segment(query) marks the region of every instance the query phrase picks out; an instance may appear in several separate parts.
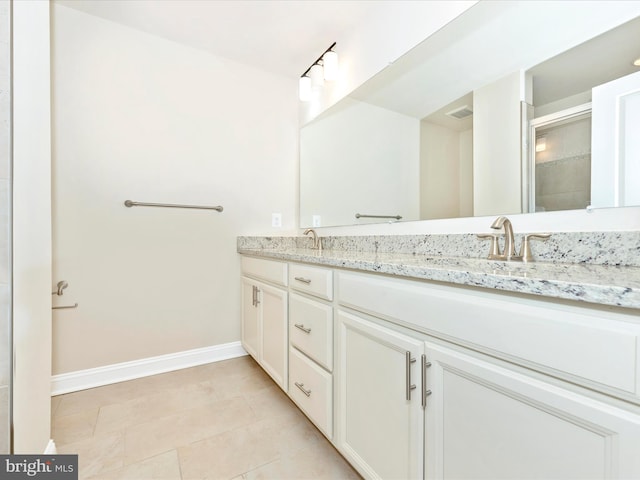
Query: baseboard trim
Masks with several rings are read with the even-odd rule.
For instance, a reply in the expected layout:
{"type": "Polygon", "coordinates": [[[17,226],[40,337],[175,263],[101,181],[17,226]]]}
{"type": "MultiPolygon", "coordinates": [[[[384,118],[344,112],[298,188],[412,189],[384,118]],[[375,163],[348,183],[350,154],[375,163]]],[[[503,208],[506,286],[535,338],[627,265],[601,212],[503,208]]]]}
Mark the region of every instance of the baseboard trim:
{"type": "Polygon", "coordinates": [[[51,395],[53,396],[115,383],[200,365],[248,355],[239,342],[234,342],[142,359],[56,375],[52,376],[51,383],[51,395]]]}

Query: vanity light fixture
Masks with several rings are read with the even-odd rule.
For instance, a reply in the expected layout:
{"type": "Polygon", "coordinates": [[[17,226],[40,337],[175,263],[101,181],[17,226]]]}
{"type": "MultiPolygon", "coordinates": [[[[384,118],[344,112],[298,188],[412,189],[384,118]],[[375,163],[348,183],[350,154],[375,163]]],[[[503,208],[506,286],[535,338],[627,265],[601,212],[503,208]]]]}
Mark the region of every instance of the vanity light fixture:
{"type": "Polygon", "coordinates": [[[536,138],[535,149],[536,152],[542,152],[546,150],[546,138],[545,136],[541,136],[536,138]]]}
{"type": "Polygon", "coordinates": [[[310,101],[311,97],[312,90],[311,79],[308,75],[303,75],[299,80],[299,97],[301,101],[310,101]]]}
{"type": "Polygon", "coordinates": [[[311,81],[311,85],[312,89],[317,89],[324,86],[324,81],[323,68],[321,64],[314,64],[310,69],[309,74],[311,81]]]}
{"type": "Polygon", "coordinates": [[[636,66],[640,67],[640,57],[638,58],[633,61],[633,65],[636,66]]]}
{"type": "Polygon", "coordinates": [[[335,41],[301,76],[299,82],[299,97],[301,101],[307,101],[311,99],[312,90],[317,90],[323,86],[325,80],[330,81],[337,79],[338,73],[338,55],[333,49],[336,45],[335,41]]]}
{"type": "Polygon", "coordinates": [[[336,52],[332,50],[329,50],[323,54],[323,64],[324,76],[325,80],[330,81],[335,81],[338,77],[338,56],[336,52]]]}

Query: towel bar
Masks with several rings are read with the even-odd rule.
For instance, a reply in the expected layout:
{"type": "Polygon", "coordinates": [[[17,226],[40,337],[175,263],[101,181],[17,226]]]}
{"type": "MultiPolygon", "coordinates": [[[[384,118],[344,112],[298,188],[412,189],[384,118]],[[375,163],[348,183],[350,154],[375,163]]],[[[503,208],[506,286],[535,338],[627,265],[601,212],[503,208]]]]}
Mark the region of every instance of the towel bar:
{"type": "Polygon", "coordinates": [[[215,210],[219,212],[223,211],[223,206],[207,206],[189,205],[175,204],[155,203],[139,202],[135,202],[127,199],[124,203],[125,206],[129,208],[135,206],[163,207],[172,208],[202,209],[207,210],[215,210]]]}

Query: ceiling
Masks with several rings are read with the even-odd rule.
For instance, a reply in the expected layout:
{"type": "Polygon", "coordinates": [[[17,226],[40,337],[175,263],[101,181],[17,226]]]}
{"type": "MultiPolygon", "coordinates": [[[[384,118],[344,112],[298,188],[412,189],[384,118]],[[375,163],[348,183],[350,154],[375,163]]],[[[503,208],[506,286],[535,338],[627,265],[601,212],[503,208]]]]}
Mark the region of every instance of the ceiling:
{"type": "Polygon", "coordinates": [[[640,57],[640,16],[544,62],[530,69],[529,73],[533,76],[533,96],[534,106],[542,105],[590,90],[596,86],[639,71],[638,67],[633,64],[634,60],[640,57]]]}
{"type": "Polygon", "coordinates": [[[213,53],[220,56],[277,74],[292,77],[300,76],[334,41],[339,43],[368,16],[394,2],[381,0],[330,1],[324,0],[124,0],[56,0],[56,3],[155,35],[213,53]]]}

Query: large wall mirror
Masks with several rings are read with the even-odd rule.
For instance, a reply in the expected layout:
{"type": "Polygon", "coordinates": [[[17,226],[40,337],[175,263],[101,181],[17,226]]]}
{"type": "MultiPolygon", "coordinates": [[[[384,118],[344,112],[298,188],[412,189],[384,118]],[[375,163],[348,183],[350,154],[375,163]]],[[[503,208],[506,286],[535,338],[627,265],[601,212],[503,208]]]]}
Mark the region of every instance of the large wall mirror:
{"type": "Polygon", "coordinates": [[[640,48],[640,2],[504,2],[482,1],[300,129],[300,223],[302,227],[348,225],[393,221],[420,220],[619,206],[640,205],[640,95],[640,48]]]}

